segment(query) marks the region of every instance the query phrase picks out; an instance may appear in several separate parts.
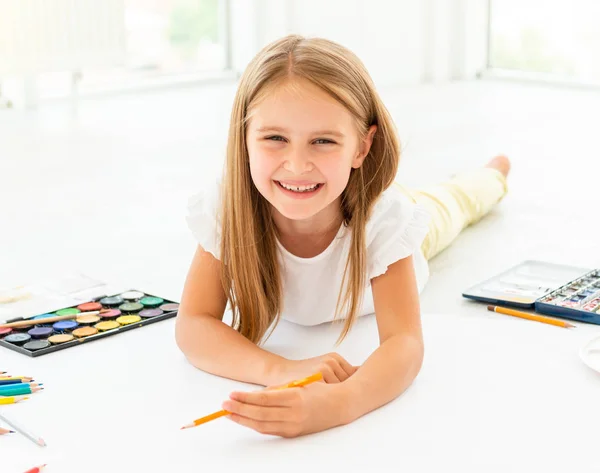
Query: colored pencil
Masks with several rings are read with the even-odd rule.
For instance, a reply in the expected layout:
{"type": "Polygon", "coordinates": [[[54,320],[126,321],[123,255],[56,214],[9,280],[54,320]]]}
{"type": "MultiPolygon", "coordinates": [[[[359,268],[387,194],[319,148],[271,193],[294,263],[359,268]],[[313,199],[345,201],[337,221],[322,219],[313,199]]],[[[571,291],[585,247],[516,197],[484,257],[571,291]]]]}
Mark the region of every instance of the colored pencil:
{"type": "Polygon", "coordinates": [[[4,381],[5,380],[20,380],[23,382],[29,382],[33,380],[33,378],[29,377],[15,376],[17,377],[0,377],[0,380],[4,381]]]}
{"type": "Polygon", "coordinates": [[[16,396],[2,397],[0,395],[0,405],[5,405],[17,403],[25,400],[30,399],[27,397],[14,397],[16,396]]]}
{"type": "Polygon", "coordinates": [[[17,432],[24,436],[39,446],[43,447],[47,446],[46,445],[45,441],[40,437],[38,435],[34,434],[22,427],[17,425],[14,421],[8,419],[4,414],[0,414],[0,419],[11,427],[17,432]]]}
{"type": "Polygon", "coordinates": [[[0,428],[0,435],[5,435],[10,433],[14,433],[16,432],[11,430],[0,428]]]}
{"type": "Polygon", "coordinates": [[[108,310],[102,310],[100,311],[94,311],[82,312],[75,314],[58,316],[50,317],[45,318],[36,320],[27,320],[15,322],[10,323],[0,324],[0,328],[12,328],[27,327],[32,325],[41,324],[47,324],[65,320],[75,319],[81,316],[88,315],[97,315],[107,311],[108,310]]]}
{"type": "Polygon", "coordinates": [[[0,386],[0,396],[10,396],[30,394],[35,393],[39,391],[45,389],[36,383],[31,384],[27,383],[18,385],[0,386]]]}
{"type": "Polygon", "coordinates": [[[44,384],[42,383],[33,383],[25,382],[23,383],[6,385],[0,386],[0,392],[7,391],[9,391],[16,388],[29,387],[34,387],[41,386],[44,384]]]}
{"type": "Polygon", "coordinates": [[[11,379],[0,379],[0,386],[11,385],[23,383],[27,383],[33,381],[33,379],[29,378],[13,378],[11,379]]]}
{"type": "MultiPolygon", "coordinates": [[[[195,420],[191,423],[182,427],[181,430],[195,427],[216,419],[230,414],[230,412],[226,410],[221,410],[201,418],[195,420]]],[[[294,381],[282,386],[274,389],[284,389],[305,386],[314,382],[320,381],[323,378],[321,373],[317,373],[315,374],[303,379],[294,381]]]]}
{"type": "Polygon", "coordinates": [[[39,473],[45,468],[46,464],[39,466],[26,471],[25,473],[39,473]]]}
{"type": "Polygon", "coordinates": [[[524,312],[497,306],[492,306],[488,306],[488,310],[494,312],[521,318],[534,321],[540,322],[565,328],[572,328],[577,327],[574,325],[561,320],[557,320],[552,318],[538,315],[531,314],[524,312]]]}

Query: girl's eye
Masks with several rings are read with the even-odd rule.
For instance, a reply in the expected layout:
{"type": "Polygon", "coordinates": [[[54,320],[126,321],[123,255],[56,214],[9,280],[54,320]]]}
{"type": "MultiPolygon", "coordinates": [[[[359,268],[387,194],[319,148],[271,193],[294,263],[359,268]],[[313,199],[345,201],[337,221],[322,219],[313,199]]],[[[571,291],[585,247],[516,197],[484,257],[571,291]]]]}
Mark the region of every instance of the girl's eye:
{"type": "Polygon", "coordinates": [[[318,139],[314,141],[316,142],[314,143],[319,144],[334,144],[334,142],[330,140],[326,139],[318,139]]]}
{"type": "Polygon", "coordinates": [[[266,138],[267,140],[278,141],[284,141],[286,140],[282,137],[277,135],[273,136],[270,136],[266,138]]]}

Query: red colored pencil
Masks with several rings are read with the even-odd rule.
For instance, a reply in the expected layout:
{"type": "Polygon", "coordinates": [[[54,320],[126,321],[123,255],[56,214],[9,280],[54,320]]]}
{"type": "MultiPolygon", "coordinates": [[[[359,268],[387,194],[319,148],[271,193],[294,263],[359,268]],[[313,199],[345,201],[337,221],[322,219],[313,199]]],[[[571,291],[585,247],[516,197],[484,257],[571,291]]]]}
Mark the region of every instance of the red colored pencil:
{"type": "Polygon", "coordinates": [[[38,466],[26,471],[25,473],[40,473],[46,465],[45,463],[44,465],[38,466]]]}

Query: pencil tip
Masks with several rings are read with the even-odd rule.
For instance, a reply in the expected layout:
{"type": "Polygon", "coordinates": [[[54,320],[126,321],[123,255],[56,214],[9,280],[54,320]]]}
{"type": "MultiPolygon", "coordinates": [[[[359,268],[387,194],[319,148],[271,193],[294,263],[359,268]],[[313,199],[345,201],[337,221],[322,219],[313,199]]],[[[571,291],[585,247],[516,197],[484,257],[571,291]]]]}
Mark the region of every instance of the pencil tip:
{"type": "Polygon", "coordinates": [[[17,432],[12,430],[8,432],[10,433],[13,434],[11,433],[15,433],[17,432]]]}
{"type": "Polygon", "coordinates": [[[489,311],[494,311],[494,306],[490,305],[488,305],[487,308],[489,311]]]}

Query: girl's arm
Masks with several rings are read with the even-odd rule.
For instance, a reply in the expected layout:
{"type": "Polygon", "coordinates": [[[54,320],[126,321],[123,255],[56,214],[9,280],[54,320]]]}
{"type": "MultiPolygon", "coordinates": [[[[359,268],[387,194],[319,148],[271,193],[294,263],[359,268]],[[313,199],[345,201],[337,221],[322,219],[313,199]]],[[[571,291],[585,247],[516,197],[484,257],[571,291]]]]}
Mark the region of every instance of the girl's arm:
{"type": "Polygon", "coordinates": [[[220,262],[211,254],[198,247],[186,279],[180,307],[176,320],[176,342],[184,354],[193,365],[202,370],[216,375],[245,382],[264,385],[270,384],[275,370],[285,359],[258,347],[222,321],[227,302],[220,278],[220,262]]]}
{"type": "Polygon", "coordinates": [[[387,272],[371,281],[380,345],[351,378],[341,384],[340,388],[344,390],[349,403],[345,421],[349,422],[389,402],[397,397],[409,387],[419,372],[423,361],[424,347],[421,324],[419,298],[412,256],[389,265],[387,272]]]}
{"type": "Polygon", "coordinates": [[[302,388],[256,392],[233,392],[222,408],[232,412],[230,418],[240,424],[266,434],[293,437],[327,429],[350,422],[398,397],[412,383],[419,371],[423,360],[423,346],[418,293],[414,272],[412,257],[408,257],[389,266],[386,273],[371,280],[380,340],[380,345],[357,371],[344,382],[337,384],[315,383],[302,388]]]}

